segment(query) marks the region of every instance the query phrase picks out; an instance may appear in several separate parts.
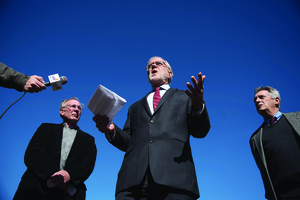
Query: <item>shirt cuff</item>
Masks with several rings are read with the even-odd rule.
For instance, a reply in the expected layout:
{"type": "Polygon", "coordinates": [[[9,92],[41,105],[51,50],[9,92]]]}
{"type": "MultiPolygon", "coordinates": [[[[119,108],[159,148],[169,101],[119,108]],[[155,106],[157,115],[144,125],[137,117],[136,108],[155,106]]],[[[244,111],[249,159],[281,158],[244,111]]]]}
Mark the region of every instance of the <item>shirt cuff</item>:
{"type": "Polygon", "coordinates": [[[192,107],[192,114],[198,117],[199,115],[200,117],[200,115],[204,109],[205,108],[205,104],[203,104],[203,106],[202,110],[198,111],[194,111],[192,107]]]}
{"type": "Polygon", "coordinates": [[[105,135],[107,139],[107,140],[111,142],[115,137],[116,130],[113,135],[109,133],[105,133],[105,135]]]}

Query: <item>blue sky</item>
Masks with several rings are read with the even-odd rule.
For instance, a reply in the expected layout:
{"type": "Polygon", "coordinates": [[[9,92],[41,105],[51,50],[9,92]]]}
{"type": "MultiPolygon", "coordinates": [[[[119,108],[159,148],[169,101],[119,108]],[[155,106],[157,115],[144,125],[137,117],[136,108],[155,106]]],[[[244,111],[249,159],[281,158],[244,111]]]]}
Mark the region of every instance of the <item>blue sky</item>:
{"type": "MultiPolygon", "coordinates": [[[[249,147],[249,138],[262,122],[262,117],[257,114],[253,103],[254,89],[261,85],[269,85],[278,89],[282,97],[281,112],[300,111],[299,101],[300,95],[297,89],[300,84],[300,4],[298,0],[254,0],[204,1],[200,0],[146,1],[122,0],[98,1],[16,0],[1,0],[0,5],[0,61],[11,67],[28,75],[40,75],[48,82],[48,75],[57,73],[68,78],[68,82],[61,91],[52,92],[51,88],[37,94],[26,94],[20,101],[10,108],[0,121],[0,159],[2,163],[0,170],[0,199],[7,200],[11,199],[26,168],[23,161],[24,153],[30,139],[40,124],[44,122],[61,123],[59,115],[59,105],[62,99],[76,96],[86,105],[99,84],[103,85],[128,100],[113,121],[121,127],[124,125],[128,108],[131,104],[140,99],[150,90],[145,69],[148,59],[153,56],[160,56],[166,59],[173,68],[174,76],[171,86],[180,89],[184,89],[191,76],[201,72],[207,76],[205,83],[205,99],[212,126],[207,138],[201,139],[190,138],[197,173],[201,199],[247,200],[264,199],[264,190],[259,171],[256,166],[249,147]]],[[[98,131],[92,119],[93,115],[86,107],[78,124],[84,130],[95,137],[98,150],[96,165],[93,173],[87,181],[87,200],[114,200],[115,184],[124,153],[109,144],[102,133],[98,131]]],[[[23,94],[12,89],[0,88],[1,101],[0,108],[1,113],[23,94]]]]}

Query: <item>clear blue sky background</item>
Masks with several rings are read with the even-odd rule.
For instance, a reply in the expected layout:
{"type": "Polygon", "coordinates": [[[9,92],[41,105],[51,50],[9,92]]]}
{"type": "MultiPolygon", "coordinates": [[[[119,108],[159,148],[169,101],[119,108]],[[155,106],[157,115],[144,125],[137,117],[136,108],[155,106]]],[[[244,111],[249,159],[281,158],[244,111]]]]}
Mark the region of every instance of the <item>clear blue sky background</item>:
{"type": "MultiPolygon", "coordinates": [[[[257,114],[253,103],[254,89],[261,85],[270,85],[281,91],[283,112],[299,111],[300,61],[300,4],[298,0],[245,0],[213,1],[193,0],[153,1],[129,0],[90,1],[68,0],[63,1],[51,0],[0,0],[0,61],[17,70],[29,75],[39,74],[48,82],[48,75],[57,73],[68,78],[69,82],[60,91],[52,92],[51,88],[37,94],[27,94],[4,115],[0,122],[0,200],[11,200],[26,168],[23,161],[24,153],[30,139],[40,124],[44,122],[61,123],[59,112],[59,105],[62,99],[76,96],[86,105],[100,83],[125,98],[127,102],[113,121],[121,127],[125,124],[128,106],[143,97],[150,89],[145,69],[148,59],[153,56],[163,56],[173,67],[174,77],[171,86],[180,89],[184,89],[191,76],[201,72],[207,76],[205,83],[205,98],[212,125],[211,130],[205,139],[190,138],[200,191],[201,200],[250,200],[264,199],[264,190],[259,171],[256,166],[249,147],[249,138],[262,122],[262,117],[257,114]]],[[[124,153],[110,145],[92,120],[93,114],[86,108],[78,125],[84,130],[95,137],[98,150],[96,165],[93,173],[87,181],[87,200],[114,200],[115,184],[124,153]]],[[[0,88],[1,101],[0,113],[23,94],[12,89],[0,88]]]]}

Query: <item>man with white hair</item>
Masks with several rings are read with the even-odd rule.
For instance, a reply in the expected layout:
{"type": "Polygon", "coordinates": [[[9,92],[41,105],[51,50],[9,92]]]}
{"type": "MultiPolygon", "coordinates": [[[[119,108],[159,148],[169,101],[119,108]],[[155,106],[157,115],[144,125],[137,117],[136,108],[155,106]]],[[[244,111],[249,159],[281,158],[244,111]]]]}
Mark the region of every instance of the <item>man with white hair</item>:
{"type": "Polygon", "coordinates": [[[300,200],[300,112],[286,113],[281,113],[280,108],[281,99],[278,91],[272,87],[267,86],[265,87],[258,87],[255,91],[254,101],[257,112],[263,117],[264,121],[262,125],[253,134],[250,139],[251,150],[261,174],[265,189],[265,197],[270,200],[300,200]]]}
{"type": "Polygon", "coordinates": [[[199,192],[196,174],[190,146],[190,136],[197,138],[202,138],[206,136],[210,129],[210,122],[204,99],[204,89],[203,85],[205,77],[200,72],[198,75],[198,82],[194,76],[191,77],[194,87],[188,82],[187,86],[190,90],[182,91],[169,86],[173,76],[173,72],[169,63],[161,57],[151,57],[146,67],[149,82],[153,89],[144,97],[130,106],[125,124],[122,130],[112,122],[107,129],[108,123],[108,117],[96,115],[93,119],[96,123],[96,127],[102,132],[105,133],[110,143],[119,149],[126,152],[124,158],[118,177],[116,189],[116,199],[119,200],[176,200],[194,200],[199,198],[199,192]]]}
{"type": "Polygon", "coordinates": [[[82,105],[76,97],[71,98],[65,99],[61,102],[59,113],[64,122],[60,124],[43,123],[37,130],[31,139],[25,153],[24,161],[27,168],[22,178],[13,200],[85,200],[86,196],[86,187],[84,183],[93,171],[96,159],[96,155],[97,151],[94,137],[83,131],[76,125],[81,117],[82,105]]]}

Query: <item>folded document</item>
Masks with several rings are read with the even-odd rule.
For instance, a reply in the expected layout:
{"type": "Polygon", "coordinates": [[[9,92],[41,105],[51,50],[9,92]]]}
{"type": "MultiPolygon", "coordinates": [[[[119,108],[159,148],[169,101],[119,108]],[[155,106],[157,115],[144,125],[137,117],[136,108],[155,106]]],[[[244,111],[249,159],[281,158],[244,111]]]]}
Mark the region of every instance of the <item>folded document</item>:
{"type": "Polygon", "coordinates": [[[105,115],[109,118],[109,126],[115,116],[120,110],[126,102],[126,100],[110,90],[101,85],[99,85],[87,104],[87,107],[91,110],[94,115],[99,114],[102,116],[105,115]]]}

